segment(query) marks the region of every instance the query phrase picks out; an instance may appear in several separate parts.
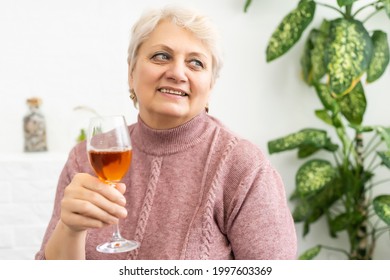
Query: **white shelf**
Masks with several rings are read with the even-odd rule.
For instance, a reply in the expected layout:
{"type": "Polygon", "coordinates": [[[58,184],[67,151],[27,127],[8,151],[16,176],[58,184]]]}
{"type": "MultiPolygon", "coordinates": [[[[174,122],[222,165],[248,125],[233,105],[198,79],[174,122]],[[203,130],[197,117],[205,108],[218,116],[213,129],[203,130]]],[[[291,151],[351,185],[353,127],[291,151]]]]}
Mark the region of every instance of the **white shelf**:
{"type": "Polygon", "coordinates": [[[22,152],[18,153],[0,153],[0,162],[33,162],[60,161],[65,162],[68,156],[68,154],[67,153],[45,152],[22,152]]]}

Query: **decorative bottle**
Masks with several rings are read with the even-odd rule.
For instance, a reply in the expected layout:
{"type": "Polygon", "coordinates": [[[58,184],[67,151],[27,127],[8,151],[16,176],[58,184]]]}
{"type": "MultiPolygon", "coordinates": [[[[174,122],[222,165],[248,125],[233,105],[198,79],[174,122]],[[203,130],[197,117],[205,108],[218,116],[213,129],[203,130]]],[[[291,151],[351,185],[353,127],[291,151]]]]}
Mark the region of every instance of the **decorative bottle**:
{"type": "Polygon", "coordinates": [[[24,152],[32,152],[47,151],[46,130],[45,118],[44,117],[40,110],[40,106],[42,102],[40,98],[35,97],[27,99],[28,111],[24,118],[24,152]]]}

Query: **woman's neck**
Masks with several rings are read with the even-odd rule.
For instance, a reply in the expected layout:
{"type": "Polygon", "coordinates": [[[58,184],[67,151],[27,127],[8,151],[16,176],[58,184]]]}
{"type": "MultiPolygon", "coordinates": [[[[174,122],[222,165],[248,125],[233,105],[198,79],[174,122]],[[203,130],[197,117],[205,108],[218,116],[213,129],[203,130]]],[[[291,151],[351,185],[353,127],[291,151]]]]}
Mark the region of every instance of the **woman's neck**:
{"type": "Polygon", "coordinates": [[[205,112],[201,112],[201,113],[185,123],[176,127],[168,129],[155,129],[148,126],[139,115],[137,124],[136,124],[131,131],[131,137],[133,148],[138,149],[148,154],[159,155],[165,155],[179,152],[199,143],[208,132],[211,126],[208,116],[205,112]]]}
{"type": "Polygon", "coordinates": [[[170,115],[166,114],[161,114],[148,112],[144,110],[140,109],[139,116],[145,125],[152,129],[160,130],[164,130],[171,129],[178,127],[188,122],[192,119],[200,114],[202,112],[199,112],[194,115],[186,115],[179,117],[178,116],[174,114],[170,115]]]}

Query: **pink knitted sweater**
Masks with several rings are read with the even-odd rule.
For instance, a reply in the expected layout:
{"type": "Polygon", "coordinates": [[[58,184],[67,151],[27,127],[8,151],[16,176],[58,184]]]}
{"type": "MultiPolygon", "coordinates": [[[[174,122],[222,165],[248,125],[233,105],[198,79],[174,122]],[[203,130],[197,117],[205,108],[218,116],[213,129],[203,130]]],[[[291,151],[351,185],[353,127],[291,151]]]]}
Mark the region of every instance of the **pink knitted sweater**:
{"type": "MultiPolygon", "coordinates": [[[[111,237],[112,227],[88,230],[86,245],[86,259],[292,259],[296,258],[297,242],[294,224],[286,202],[284,186],[278,173],[272,168],[262,152],[253,144],[236,136],[225,128],[219,121],[205,113],[201,113],[186,124],[167,130],[155,130],[148,127],[140,120],[129,127],[133,146],[133,158],[131,167],[123,181],[127,186],[125,194],[127,201],[128,216],[119,222],[123,237],[141,242],[140,248],[132,252],[115,254],[103,254],[96,251],[95,246],[111,237]]],[[[59,179],[53,214],[45,234],[41,249],[36,255],[36,259],[43,259],[45,245],[60,217],[60,203],[65,188],[77,172],[85,172],[94,174],[90,167],[84,142],[73,149],[59,179]]]]}

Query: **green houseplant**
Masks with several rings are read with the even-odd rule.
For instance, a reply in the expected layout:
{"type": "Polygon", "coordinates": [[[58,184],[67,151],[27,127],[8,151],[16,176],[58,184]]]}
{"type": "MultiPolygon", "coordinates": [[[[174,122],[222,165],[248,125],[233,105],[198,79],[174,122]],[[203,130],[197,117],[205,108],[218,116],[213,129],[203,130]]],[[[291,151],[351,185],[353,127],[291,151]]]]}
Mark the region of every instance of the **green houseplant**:
{"type": "MultiPolygon", "coordinates": [[[[324,245],[318,245],[301,254],[300,259],[312,259],[324,248],[343,252],[348,259],[372,259],[377,239],[385,233],[390,233],[390,194],[373,195],[376,185],[387,183],[390,188],[390,179],[378,180],[376,174],[377,168],[381,167],[390,168],[390,128],[379,125],[364,125],[363,121],[367,103],[363,83],[373,83],[382,76],[389,62],[389,45],[386,33],[380,30],[368,31],[365,26],[367,19],[379,12],[385,12],[390,19],[390,0],[378,0],[358,6],[358,0],[335,0],[334,6],[311,0],[301,0],[293,10],[284,17],[271,36],[266,51],[267,63],[285,54],[301,37],[314,18],[317,7],[328,8],[337,11],[339,18],[324,20],[320,26],[312,29],[308,34],[300,62],[304,81],[315,90],[324,108],[315,110],[315,115],[333,130],[336,143],[324,129],[307,128],[268,142],[269,154],[298,149],[298,158],[305,161],[296,173],[295,192],[290,196],[295,203],[293,214],[295,222],[302,222],[304,227],[303,235],[309,234],[311,225],[321,218],[326,218],[330,236],[335,237],[344,230],[348,236],[349,248],[335,248],[324,245]],[[364,10],[366,15],[364,19],[360,19],[364,10]]],[[[246,0],[244,11],[248,9],[252,1],[246,0]]]]}

